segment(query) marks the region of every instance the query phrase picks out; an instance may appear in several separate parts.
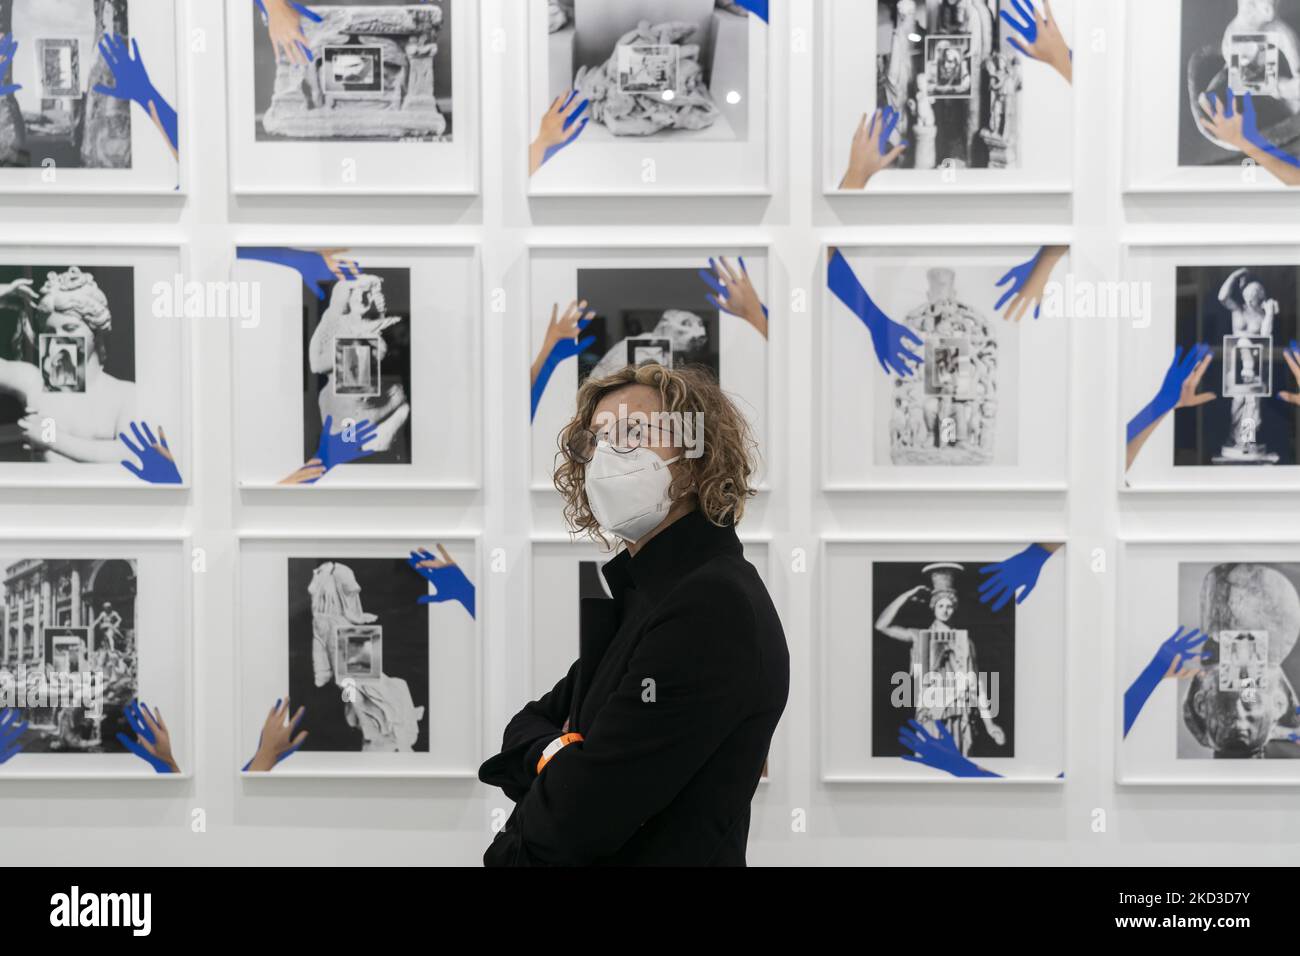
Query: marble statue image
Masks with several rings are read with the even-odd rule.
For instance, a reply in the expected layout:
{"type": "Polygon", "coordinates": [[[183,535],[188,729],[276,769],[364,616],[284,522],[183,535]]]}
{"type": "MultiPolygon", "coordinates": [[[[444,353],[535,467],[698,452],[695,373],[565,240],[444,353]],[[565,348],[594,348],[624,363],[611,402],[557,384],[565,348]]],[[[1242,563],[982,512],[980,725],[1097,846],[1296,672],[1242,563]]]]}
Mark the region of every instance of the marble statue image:
{"type": "Polygon", "coordinates": [[[49,272],[38,294],[27,278],[0,285],[0,312],[15,310],[20,314],[13,343],[0,344],[0,391],[23,403],[27,415],[17,423],[32,460],[48,462],[116,463],[122,459],[119,433],[130,433],[130,423],[136,419],[136,385],[106,371],[114,317],[109,300],[92,273],[73,265],[60,272],[49,272]],[[58,423],[52,435],[40,426],[48,419],[58,423]],[[70,370],[77,387],[63,386],[70,370]]]}
{"type": "MultiPolygon", "coordinates": [[[[304,16],[301,25],[313,58],[303,65],[277,60],[269,105],[259,120],[258,139],[447,141],[449,123],[435,99],[435,58],[438,54],[443,10],[432,4],[401,6],[319,6],[320,23],[304,16]]],[[[260,76],[258,102],[266,101],[260,76]]]]}
{"type": "Polygon", "coordinates": [[[1020,165],[1020,99],[1022,83],[1019,55],[1006,45],[998,0],[878,0],[879,19],[884,37],[877,52],[877,106],[891,106],[901,114],[897,138],[910,144],[898,163],[901,168],[922,169],[951,168],[1014,168],[1020,165]]]}
{"type": "Polygon", "coordinates": [[[1281,458],[1258,439],[1262,418],[1261,401],[1272,396],[1273,331],[1275,319],[1280,309],[1279,302],[1270,296],[1262,281],[1244,267],[1231,273],[1220,289],[1219,302],[1231,315],[1232,333],[1223,340],[1223,396],[1231,399],[1231,445],[1225,445],[1214,459],[1214,464],[1276,464],[1281,458]]]}
{"type": "Polygon", "coordinates": [[[604,64],[594,69],[580,68],[572,84],[590,103],[588,110],[593,121],[601,124],[616,136],[648,136],[667,130],[701,130],[713,126],[721,114],[707,86],[698,43],[686,42],[695,37],[697,26],[686,22],[668,22],[656,24],[644,20],[617,40],[614,52],[604,64]],[[630,53],[660,51],[664,48],[674,48],[676,67],[671,72],[671,82],[663,89],[633,91],[620,82],[620,58],[626,63],[630,53]]]}
{"type": "MultiPolygon", "coordinates": [[[[1215,758],[1300,757],[1300,750],[1289,739],[1300,723],[1295,713],[1300,700],[1283,667],[1300,634],[1300,597],[1293,583],[1296,566],[1281,567],[1262,563],[1226,563],[1211,567],[1200,582],[1200,628],[1209,638],[1201,648],[1211,659],[1188,683],[1182,706],[1182,720],[1193,738],[1215,758]],[[1254,645],[1247,653],[1242,646],[1254,645]]],[[[1180,746],[1179,757],[1207,757],[1203,750],[1195,752],[1180,746]]]]}
{"type": "MultiPolygon", "coordinates": [[[[685,355],[695,352],[707,345],[708,331],[703,317],[695,313],[678,309],[669,309],[662,312],[662,317],[653,329],[636,338],[666,340],[671,346],[671,357],[685,355]]],[[[612,374],[629,364],[628,338],[623,338],[609,348],[591,371],[590,376],[601,377],[612,374]]]]}
{"type": "Polygon", "coordinates": [[[381,277],[367,274],[357,279],[335,283],[331,293],[329,305],[311,337],[308,356],[311,371],[328,379],[318,395],[321,421],[331,415],[335,423],[369,421],[379,429],[374,443],[366,447],[376,452],[388,451],[412,415],[409,397],[399,378],[385,375],[383,361],[389,349],[382,333],[404,320],[401,316],[388,315],[381,277]],[[357,350],[337,347],[340,342],[355,344],[358,340],[364,343],[378,366],[378,377],[367,381],[371,388],[355,388],[358,370],[339,366],[340,356],[351,355],[357,350]]]}
{"type": "Polygon", "coordinates": [[[979,465],[992,463],[995,448],[998,402],[998,345],[990,319],[958,299],[955,271],[947,267],[928,270],[927,302],[908,313],[902,322],[924,341],[924,365],[919,376],[895,379],[889,421],[891,462],[896,465],[979,465]]]}
{"type": "Polygon", "coordinates": [[[426,707],[415,706],[407,681],[380,672],[369,677],[371,654],[369,643],[355,640],[357,634],[367,635],[377,631],[378,616],[363,609],[362,590],[352,569],[346,564],[328,561],[315,568],[308,590],[311,600],[312,628],[311,662],[314,685],[319,689],[332,683],[340,689],[345,720],[349,726],[360,730],[363,738],[362,750],[369,752],[410,752],[414,747],[426,707]]]}

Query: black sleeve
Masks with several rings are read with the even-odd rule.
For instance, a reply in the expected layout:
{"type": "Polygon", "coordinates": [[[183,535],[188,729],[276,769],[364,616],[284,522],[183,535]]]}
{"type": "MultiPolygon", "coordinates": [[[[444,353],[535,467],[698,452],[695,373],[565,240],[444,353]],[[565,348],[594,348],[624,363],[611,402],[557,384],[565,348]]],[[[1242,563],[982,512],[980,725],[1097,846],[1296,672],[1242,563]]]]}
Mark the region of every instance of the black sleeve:
{"type": "Polygon", "coordinates": [[[499,834],[488,858],[518,864],[584,865],[617,852],[646,820],[668,805],[722,742],[747,715],[760,665],[753,637],[756,618],[746,596],[733,582],[715,581],[688,584],[642,638],[617,689],[580,742],[565,746],[549,763],[516,808],[514,825],[499,834]]]}
{"type": "Polygon", "coordinates": [[[545,746],[561,734],[563,725],[569,714],[578,665],[575,661],[565,677],[549,692],[538,700],[528,703],[505,727],[501,753],[485,761],[479,770],[479,779],[485,784],[501,788],[512,801],[519,802],[536,777],[535,768],[545,746]]]}

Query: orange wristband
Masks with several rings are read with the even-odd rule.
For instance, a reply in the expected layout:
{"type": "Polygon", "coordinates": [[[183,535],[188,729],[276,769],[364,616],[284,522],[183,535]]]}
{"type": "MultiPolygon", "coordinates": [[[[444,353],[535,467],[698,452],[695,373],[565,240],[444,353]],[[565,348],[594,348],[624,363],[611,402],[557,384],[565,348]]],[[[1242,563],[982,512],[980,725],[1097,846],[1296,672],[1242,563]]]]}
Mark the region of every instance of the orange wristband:
{"type": "Polygon", "coordinates": [[[544,750],[537,764],[536,773],[540,774],[548,762],[564,747],[570,744],[584,739],[582,734],[576,733],[567,733],[553,740],[544,750]]]}

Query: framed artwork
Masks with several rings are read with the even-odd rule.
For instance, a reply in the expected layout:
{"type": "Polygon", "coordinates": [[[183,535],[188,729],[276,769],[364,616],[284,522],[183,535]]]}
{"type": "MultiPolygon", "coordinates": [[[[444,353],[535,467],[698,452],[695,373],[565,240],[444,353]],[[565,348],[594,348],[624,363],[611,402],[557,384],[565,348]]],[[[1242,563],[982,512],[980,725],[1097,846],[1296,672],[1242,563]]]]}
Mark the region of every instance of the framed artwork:
{"type": "Polygon", "coordinates": [[[482,754],[481,645],[476,621],[459,602],[419,603],[433,589],[407,562],[410,551],[440,542],[472,582],[479,582],[477,539],[459,534],[408,539],[330,536],[304,537],[241,536],[237,656],[240,743],[251,754],[270,707],[287,694],[294,711],[305,704],[307,738],[298,752],[276,767],[272,777],[474,777],[482,754]]]}
{"type": "Polygon", "coordinates": [[[80,535],[55,538],[8,539],[0,544],[0,709],[15,707],[28,726],[19,741],[22,751],[0,766],[0,778],[165,780],[174,775],[161,775],[122,744],[117,735],[136,741],[124,709],[137,699],[164,716],[181,777],[192,774],[195,760],[191,719],[191,559],[186,539],[161,537],[121,539],[80,535]]]}
{"type": "Polygon", "coordinates": [[[1117,745],[1117,779],[1122,784],[1241,785],[1300,784],[1299,698],[1300,655],[1293,653],[1300,630],[1300,545],[1275,541],[1228,541],[1144,537],[1122,540],[1117,609],[1117,702],[1148,666],[1162,644],[1179,630],[1195,630],[1206,639],[1194,648],[1204,658],[1185,669],[1183,678],[1160,679],[1117,745]]]}
{"type": "Polygon", "coordinates": [[[1024,543],[966,540],[905,541],[861,538],[825,538],[821,550],[821,607],[818,627],[821,775],[824,782],[958,783],[993,778],[957,777],[902,757],[908,752],[899,742],[899,731],[914,719],[936,735],[942,725],[968,760],[1010,782],[1056,783],[1064,771],[1065,551],[1048,559],[1032,592],[1019,604],[1012,600],[1001,608],[980,602],[981,569],[1022,551],[1024,543]]]}
{"type": "Polygon", "coordinates": [[[1069,330],[1063,302],[1070,267],[1068,254],[1055,268],[1040,320],[1011,321],[995,307],[1010,287],[996,285],[1009,268],[1033,258],[1039,247],[1002,245],[926,246],[894,243],[888,246],[836,246],[873,302],[894,321],[911,330],[924,344],[914,349],[923,361],[912,376],[888,375],[878,362],[867,326],[826,287],[821,332],[822,427],[821,454],[822,486],[827,491],[981,489],[1064,491],[1066,487],[1069,421],[1069,330]]]}
{"type": "Polygon", "coordinates": [[[307,5],[315,16],[299,15],[299,23],[311,55],[279,53],[257,4],[228,0],[226,9],[230,83],[230,144],[231,190],[238,194],[474,194],[479,180],[478,7],[469,0],[318,0],[307,5]]]}
{"type": "MultiPolygon", "coordinates": [[[[633,363],[658,360],[661,364],[702,366],[713,372],[724,390],[747,416],[761,449],[766,447],[769,349],[766,337],[752,324],[718,309],[698,272],[721,255],[734,264],[742,255],[758,297],[767,302],[770,288],[767,249],[760,247],[535,247],[531,249],[530,286],[531,357],[542,350],[553,307],[563,311],[570,302],[585,301],[595,316],[582,335],[595,340],[587,350],[556,368],[536,407],[532,428],[532,489],[551,489],[557,436],[573,415],[578,386],[591,376],[602,377],[633,363]]],[[[759,487],[766,481],[760,468],[759,487]]]]}
{"type": "MultiPolygon", "coordinates": [[[[602,549],[598,543],[587,540],[574,541],[564,538],[533,539],[531,555],[530,638],[527,657],[528,689],[529,699],[536,699],[548,692],[563,678],[579,655],[580,611],[582,598],[610,597],[608,586],[601,573],[601,568],[616,553],[602,549]]],[[[773,586],[770,542],[765,538],[741,535],[745,558],[754,566],[770,590],[773,586]]],[[[769,779],[769,772],[780,760],[771,758],[763,774],[764,783],[769,779]]],[[[781,739],[783,731],[778,727],[776,741],[781,739]]],[[[779,752],[781,745],[777,742],[772,751],[779,752]]],[[[773,593],[773,601],[779,605],[777,595],[773,593]]]]}
{"type": "Polygon", "coordinates": [[[260,290],[259,324],[233,323],[236,383],[261,383],[255,388],[236,386],[236,480],[245,488],[273,487],[315,456],[325,421],[332,418],[332,431],[368,420],[379,431],[369,456],[335,468],[324,481],[332,486],[357,488],[402,487],[470,489],[478,486],[481,474],[480,265],[476,247],[350,246],[346,254],[358,263],[362,274],[341,280],[332,275],[308,284],[296,269],[265,261],[237,257],[232,275],[238,286],[260,290]]]}
{"type": "MultiPolygon", "coordinates": [[[[1009,40],[1021,38],[999,15],[1020,16],[1008,0],[829,0],[820,7],[823,45],[823,189],[829,195],[861,195],[865,193],[1067,193],[1073,185],[1073,98],[1071,85],[1049,65],[1018,53],[1009,40]],[[866,190],[842,188],[852,140],[862,118],[887,107],[900,114],[888,145],[908,144],[893,166],[873,176],[866,190]]],[[[1074,2],[1055,0],[1051,8],[1067,43],[1074,44],[1074,2]]]]}
{"type": "Polygon", "coordinates": [[[139,48],[139,58],[158,93],[172,108],[180,108],[177,51],[183,25],[176,5],[153,0],[0,0],[0,35],[17,42],[11,60],[0,73],[0,87],[17,87],[1,97],[4,119],[0,124],[0,192],[175,195],[184,185],[170,144],[148,114],[128,100],[99,92],[95,87],[115,88],[117,81],[99,46],[106,37],[120,37],[139,48]]]}
{"type": "Polygon", "coordinates": [[[190,457],[189,331],[178,277],[184,273],[179,248],[162,246],[97,246],[28,243],[0,247],[0,486],[115,488],[145,486],[120,463],[132,457],[117,436],[131,433],[131,423],[143,421],[165,431],[182,476],[187,476],[190,457]]]}
{"type": "Polygon", "coordinates": [[[1229,143],[1218,140],[1200,125],[1202,98],[1216,97],[1222,103],[1229,87],[1239,101],[1249,91],[1256,110],[1258,131],[1270,142],[1294,155],[1300,146],[1300,6],[1290,0],[1260,3],[1235,0],[1175,0],[1168,4],[1128,4],[1129,78],[1125,83],[1127,132],[1125,154],[1127,189],[1135,192],[1234,191],[1283,191],[1287,188],[1229,143]]]}
{"type": "Polygon", "coordinates": [[[527,0],[529,40],[529,135],[534,136],[555,99],[567,100],[571,92],[589,103],[583,114],[587,124],[575,140],[530,174],[530,195],[674,195],[707,194],[758,195],[769,193],[769,26],[738,4],[716,0],[572,0],[556,3],[527,0]]]}
{"type": "Polygon", "coordinates": [[[1300,486],[1300,409],[1282,396],[1300,391],[1300,385],[1283,357],[1290,342],[1300,337],[1296,316],[1300,303],[1300,255],[1293,246],[1259,244],[1130,246],[1126,251],[1127,273],[1136,285],[1150,290],[1150,318],[1120,324],[1121,436],[1127,423],[1156,394],[1179,348],[1184,356],[1199,345],[1209,347],[1209,363],[1201,373],[1197,392],[1211,397],[1199,405],[1179,408],[1164,417],[1137,452],[1122,459],[1121,488],[1132,491],[1230,491],[1244,489],[1290,490],[1300,486]]]}

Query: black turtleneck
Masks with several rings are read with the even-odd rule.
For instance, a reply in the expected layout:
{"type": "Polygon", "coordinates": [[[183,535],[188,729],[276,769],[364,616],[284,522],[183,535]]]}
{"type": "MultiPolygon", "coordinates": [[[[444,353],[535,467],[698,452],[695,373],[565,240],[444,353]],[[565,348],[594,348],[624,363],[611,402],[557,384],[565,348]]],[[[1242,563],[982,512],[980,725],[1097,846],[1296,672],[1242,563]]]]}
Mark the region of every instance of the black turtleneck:
{"type": "Polygon", "coordinates": [[[788,693],[789,656],[780,622],[757,571],[746,560],[734,529],[716,527],[697,511],[687,514],[646,543],[635,557],[623,551],[602,568],[613,599],[582,600],[579,658],[551,692],[526,706],[505,728],[502,752],[485,762],[478,773],[482,782],[501,787],[518,806],[485,855],[487,865],[744,865],[751,800],[788,693]],[[534,769],[544,747],[567,729],[585,738],[562,749],[537,776],[534,769]]]}

